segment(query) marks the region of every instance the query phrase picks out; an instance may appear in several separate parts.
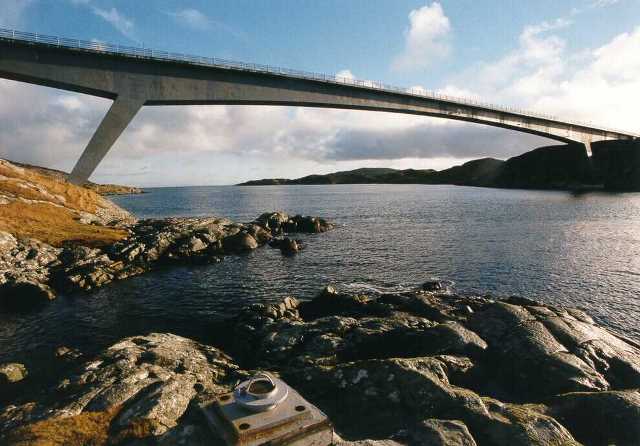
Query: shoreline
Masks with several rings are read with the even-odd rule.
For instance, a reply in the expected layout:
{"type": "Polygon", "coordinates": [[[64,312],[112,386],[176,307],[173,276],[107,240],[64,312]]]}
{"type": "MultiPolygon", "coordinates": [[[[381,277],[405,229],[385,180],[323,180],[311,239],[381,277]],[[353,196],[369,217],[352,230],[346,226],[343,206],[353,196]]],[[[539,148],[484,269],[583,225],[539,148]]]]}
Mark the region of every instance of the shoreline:
{"type": "Polygon", "coordinates": [[[459,437],[471,444],[536,444],[543,437],[546,444],[633,444],[640,436],[640,395],[640,344],[609,333],[582,311],[514,297],[502,299],[458,295],[441,282],[431,280],[418,289],[387,293],[339,292],[329,286],[308,302],[286,297],[280,304],[255,304],[226,319],[226,334],[212,346],[163,332],[124,338],[92,357],[61,346],[51,357],[51,370],[58,376],[50,382],[38,382],[37,371],[12,384],[16,397],[0,413],[0,423],[10,442],[47,435],[77,435],[87,416],[99,416],[105,422],[83,431],[80,438],[141,439],[161,444],[205,444],[211,434],[196,413],[199,404],[215,395],[229,390],[235,380],[246,378],[252,369],[267,370],[282,378],[328,415],[338,434],[348,442],[370,439],[374,445],[394,444],[409,445],[434,436],[442,438],[459,437]],[[130,430],[133,425],[143,420],[148,429],[130,430]]]}
{"type": "Polygon", "coordinates": [[[128,234],[117,242],[92,248],[81,243],[67,243],[59,248],[34,239],[17,238],[6,232],[0,232],[0,308],[9,311],[28,309],[55,299],[57,292],[85,292],[102,287],[112,282],[143,274],[161,266],[173,265],[218,263],[227,255],[236,255],[249,252],[267,244],[278,249],[285,255],[292,255],[304,249],[303,241],[288,238],[292,234],[303,233],[315,234],[330,231],[335,225],[320,217],[291,216],[281,212],[263,213],[251,223],[235,223],[228,219],[215,217],[191,217],[141,220],[120,228],[128,234]]]}

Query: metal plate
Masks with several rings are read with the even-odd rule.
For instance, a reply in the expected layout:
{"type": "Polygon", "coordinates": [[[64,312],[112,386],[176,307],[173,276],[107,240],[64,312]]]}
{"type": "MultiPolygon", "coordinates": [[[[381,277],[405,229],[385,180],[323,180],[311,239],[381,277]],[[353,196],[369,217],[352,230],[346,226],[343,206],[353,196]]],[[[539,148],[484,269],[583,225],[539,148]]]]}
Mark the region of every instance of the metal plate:
{"type": "Polygon", "coordinates": [[[203,404],[201,408],[212,430],[222,437],[226,444],[230,446],[256,446],[266,443],[282,445],[308,445],[321,446],[330,444],[333,431],[331,424],[325,414],[302,398],[295,390],[289,388],[289,395],[286,400],[271,411],[259,413],[253,413],[241,407],[236,403],[233,393],[223,394],[213,401],[203,404]]]}

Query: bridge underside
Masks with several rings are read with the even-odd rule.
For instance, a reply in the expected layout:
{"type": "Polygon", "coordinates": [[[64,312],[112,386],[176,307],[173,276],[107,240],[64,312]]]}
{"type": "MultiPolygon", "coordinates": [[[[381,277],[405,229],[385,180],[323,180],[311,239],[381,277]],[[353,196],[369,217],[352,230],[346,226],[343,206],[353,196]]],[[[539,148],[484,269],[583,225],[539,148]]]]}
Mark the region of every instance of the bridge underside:
{"type": "Polygon", "coordinates": [[[78,183],[86,181],[142,106],[222,104],[302,106],[391,112],[438,117],[477,123],[529,133],[564,142],[578,142],[586,145],[588,151],[592,142],[607,140],[634,139],[632,135],[542,118],[432,98],[273,74],[194,65],[186,63],[148,60],[122,56],[0,41],[0,77],[108,98],[115,100],[71,173],[71,180],[78,183]]]}

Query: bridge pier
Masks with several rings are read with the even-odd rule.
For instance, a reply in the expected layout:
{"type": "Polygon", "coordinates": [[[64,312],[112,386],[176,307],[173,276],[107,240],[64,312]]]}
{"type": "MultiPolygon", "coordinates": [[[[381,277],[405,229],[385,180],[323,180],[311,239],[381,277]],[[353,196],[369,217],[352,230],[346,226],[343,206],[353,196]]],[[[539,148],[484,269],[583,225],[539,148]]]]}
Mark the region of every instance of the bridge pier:
{"type": "Polygon", "coordinates": [[[113,103],[86,147],[80,158],[73,169],[69,177],[70,181],[76,184],[84,184],[89,178],[115,142],[133,119],[145,102],[143,99],[118,96],[113,103]]]}

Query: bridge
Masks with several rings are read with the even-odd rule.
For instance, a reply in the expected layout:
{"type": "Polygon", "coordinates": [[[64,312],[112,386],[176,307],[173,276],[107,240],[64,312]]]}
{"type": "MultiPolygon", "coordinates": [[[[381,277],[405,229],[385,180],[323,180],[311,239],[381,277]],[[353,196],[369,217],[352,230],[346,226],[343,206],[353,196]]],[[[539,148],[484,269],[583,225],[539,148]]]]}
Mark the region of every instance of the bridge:
{"type": "Polygon", "coordinates": [[[580,122],[565,120],[552,116],[414,89],[399,88],[380,83],[239,62],[153,50],[28,33],[0,28],[0,78],[30,83],[107,98],[114,101],[71,173],[70,180],[79,184],[86,181],[142,106],[223,104],[297,106],[380,111],[437,117],[477,123],[533,134],[564,142],[584,144],[589,154],[592,142],[639,139],[640,135],[580,122]]]}

